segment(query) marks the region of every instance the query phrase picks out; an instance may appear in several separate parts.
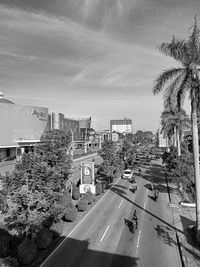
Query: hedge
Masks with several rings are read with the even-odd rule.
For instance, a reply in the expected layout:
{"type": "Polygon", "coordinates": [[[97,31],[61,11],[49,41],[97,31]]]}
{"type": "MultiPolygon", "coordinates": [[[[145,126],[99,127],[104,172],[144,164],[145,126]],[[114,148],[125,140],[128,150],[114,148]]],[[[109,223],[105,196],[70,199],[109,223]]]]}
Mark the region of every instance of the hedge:
{"type": "Polygon", "coordinates": [[[69,208],[69,206],[66,210],[66,212],[64,218],[66,221],[70,222],[74,222],[75,221],[77,217],[77,213],[75,208],[69,208]]]}
{"type": "Polygon", "coordinates": [[[83,195],[83,199],[87,199],[85,200],[89,203],[87,204],[92,204],[94,200],[94,197],[92,193],[90,192],[86,192],[84,196],[83,195]]]}
{"type": "Polygon", "coordinates": [[[17,254],[20,261],[22,261],[22,263],[27,265],[31,263],[34,259],[36,257],[37,251],[37,244],[36,244],[34,239],[25,238],[22,243],[18,246],[17,250],[17,254]]]}
{"type": "Polygon", "coordinates": [[[97,183],[96,186],[96,195],[101,195],[102,193],[102,185],[99,183],[97,183]]]}
{"type": "Polygon", "coordinates": [[[82,200],[81,198],[77,205],[78,211],[85,211],[87,209],[88,203],[86,199],[82,198],[82,200]]]}
{"type": "Polygon", "coordinates": [[[80,198],[80,194],[79,189],[80,188],[74,187],[72,191],[72,197],[74,200],[78,200],[80,198]]]}

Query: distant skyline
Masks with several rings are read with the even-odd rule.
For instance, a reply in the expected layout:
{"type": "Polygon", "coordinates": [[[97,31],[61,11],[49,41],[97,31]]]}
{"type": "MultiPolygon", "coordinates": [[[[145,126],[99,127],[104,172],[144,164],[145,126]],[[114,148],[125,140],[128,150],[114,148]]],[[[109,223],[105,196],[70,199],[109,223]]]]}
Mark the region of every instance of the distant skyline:
{"type": "MultiPolygon", "coordinates": [[[[150,130],[155,132],[159,125],[160,115],[163,109],[162,100],[162,94],[154,96],[152,92],[153,82],[160,73],[170,67],[176,66],[176,62],[160,53],[157,48],[162,41],[170,41],[173,35],[183,38],[187,38],[195,13],[200,23],[200,0],[64,0],[0,0],[0,89],[4,94],[6,98],[18,104],[42,106],[47,107],[52,112],[59,112],[64,113],[66,117],[92,117],[92,127],[97,130],[109,129],[109,123],[111,119],[132,118],[134,132],[138,130],[150,130]]],[[[190,110],[187,102],[186,109],[190,110]]]]}

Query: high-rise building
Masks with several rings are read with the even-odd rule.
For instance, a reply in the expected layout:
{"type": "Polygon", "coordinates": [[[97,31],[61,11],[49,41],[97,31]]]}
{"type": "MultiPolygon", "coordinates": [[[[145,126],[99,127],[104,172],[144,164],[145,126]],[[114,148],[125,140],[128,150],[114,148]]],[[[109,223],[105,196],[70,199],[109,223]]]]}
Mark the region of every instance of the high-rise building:
{"type": "Polygon", "coordinates": [[[22,105],[18,105],[4,98],[4,96],[0,91],[0,154],[0,161],[6,159],[6,158],[11,159],[17,157],[17,156],[21,150],[22,154],[24,151],[27,152],[33,150],[34,145],[40,142],[42,136],[48,128],[48,108],[43,107],[22,105]]]}
{"type": "Polygon", "coordinates": [[[127,134],[132,133],[132,121],[131,119],[123,118],[125,119],[111,120],[110,121],[110,130],[111,134],[112,132],[116,132],[124,134],[127,134]]]}

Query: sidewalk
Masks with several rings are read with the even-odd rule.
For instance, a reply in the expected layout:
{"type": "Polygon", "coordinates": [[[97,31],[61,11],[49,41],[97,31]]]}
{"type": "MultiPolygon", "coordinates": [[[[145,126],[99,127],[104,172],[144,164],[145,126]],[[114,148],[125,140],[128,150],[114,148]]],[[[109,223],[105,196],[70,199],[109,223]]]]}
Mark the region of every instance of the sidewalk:
{"type": "Polygon", "coordinates": [[[182,201],[182,200],[177,189],[175,185],[171,183],[169,183],[169,189],[171,201],[171,204],[169,201],[169,205],[172,211],[174,222],[174,224],[177,230],[177,241],[180,245],[180,253],[182,258],[183,266],[186,267],[196,267],[200,266],[200,248],[197,248],[192,237],[193,234],[189,227],[194,225],[195,221],[195,208],[184,208],[179,205],[180,201],[182,201]]]}

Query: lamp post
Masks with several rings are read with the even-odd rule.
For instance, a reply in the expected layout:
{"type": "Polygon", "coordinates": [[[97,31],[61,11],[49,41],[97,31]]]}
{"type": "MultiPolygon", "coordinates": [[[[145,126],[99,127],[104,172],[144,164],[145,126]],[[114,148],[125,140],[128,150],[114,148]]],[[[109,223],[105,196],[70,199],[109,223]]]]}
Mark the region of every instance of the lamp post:
{"type": "MultiPolygon", "coordinates": [[[[16,152],[16,161],[17,163],[18,151],[18,146],[19,146],[21,150],[21,141],[23,138],[24,137],[20,137],[16,142],[16,149],[15,154],[16,152]],[[20,140],[20,144],[19,142],[20,140]]],[[[21,154],[23,153],[19,153],[21,154]]],[[[21,156],[22,155],[20,155],[20,156],[21,156]]]]}
{"type": "Polygon", "coordinates": [[[72,159],[73,161],[74,153],[74,133],[77,128],[77,126],[72,130],[73,129],[69,126],[65,124],[62,125],[70,129],[72,138],[71,145],[72,143],[72,154],[71,152],[72,159]]]}
{"type": "Polygon", "coordinates": [[[69,126],[65,124],[62,122],[63,123],[58,122],[54,122],[57,123],[63,127],[61,128],[65,127],[69,128],[71,133],[72,139],[71,143],[72,149],[72,154],[71,152],[72,159],[73,161],[74,151],[74,133],[78,126],[77,126],[73,129],[69,126]]]}

